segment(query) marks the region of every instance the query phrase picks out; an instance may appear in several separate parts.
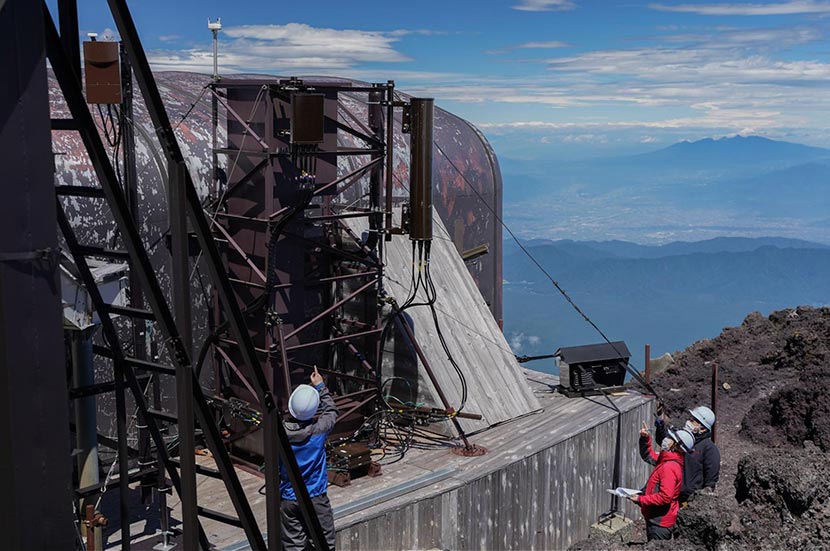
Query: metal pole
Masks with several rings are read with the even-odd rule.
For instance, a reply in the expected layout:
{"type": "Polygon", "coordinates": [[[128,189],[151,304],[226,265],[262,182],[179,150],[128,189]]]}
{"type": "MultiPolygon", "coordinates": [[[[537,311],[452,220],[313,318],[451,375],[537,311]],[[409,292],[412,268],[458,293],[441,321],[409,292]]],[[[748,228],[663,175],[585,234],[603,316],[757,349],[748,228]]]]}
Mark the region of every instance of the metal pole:
{"type": "MultiPolygon", "coordinates": [[[[121,133],[123,156],[123,184],[125,197],[133,223],[139,228],[141,224],[138,194],[137,167],[135,152],[135,135],[134,126],[132,72],[128,56],[122,43],[120,49],[122,97],[121,113],[122,119],[121,133]]],[[[139,412],[137,417],[139,461],[139,468],[144,468],[153,463],[148,429],[143,413],[139,412]]],[[[145,337],[147,324],[145,320],[132,319],[132,339],[133,345],[132,356],[141,361],[147,358],[145,337]]],[[[129,280],[129,288],[130,308],[144,309],[143,291],[137,273],[136,267],[130,261],[129,280]]],[[[152,500],[152,476],[141,481],[140,489],[142,503],[149,504],[152,500]]]]}
{"type": "Polygon", "coordinates": [[[218,30],[212,30],[213,40],[213,79],[217,81],[219,77],[218,72],[218,30]]]}
{"type": "Polygon", "coordinates": [[[289,364],[287,357],[287,352],[285,348],[285,338],[282,319],[278,319],[276,323],[277,327],[278,345],[281,356],[280,360],[282,367],[282,371],[286,403],[286,408],[292,391],[292,387],[289,364]]]}
{"type": "MultiPolygon", "coordinates": [[[[171,543],[170,539],[173,534],[170,528],[170,513],[167,504],[167,497],[171,490],[167,483],[164,469],[159,468],[157,472],[157,481],[156,488],[158,500],[159,514],[159,529],[163,540],[153,548],[159,551],[169,551],[175,547],[175,543],[171,543]]],[[[152,381],[153,402],[153,408],[158,411],[162,411],[161,390],[161,385],[159,377],[155,376],[152,381]]],[[[146,334],[145,349],[149,349],[149,355],[154,361],[158,361],[158,343],[150,338],[150,334],[146,334]]]]}
{"type": "MultiPolygon", "coordinates": [[[[76,433],[76,446],[79,452],[76,457],[80,489],[100,483],[97,433],[97,413],[95,395],[74,400],[74,410],[76,433]]],[[[93,350],[92,352],[93,339],[97,326],[81,330],[66,330],[70,341],[73,388],[81,388],[94,384],[93,350]]],[[[102,530],[98,527],[91,531],[94,548],[102,550],[102,530]]],[[[82,500],[79,510],[87,511],[87,506],[94,508],[95,499],[91,497],[82,500]]],[[[87,548],[92,549],[88,542],[87,548]]]]}
{"type": "MultiPolygon", "coordinates": [[[[399,316],[396,321],[403,329],[408,339],[412,345],[421,361],[427,374],[435,389],[444,407],[447,411],[451,410],[451,407],[421,348],[418,344],[412,331],[405,319],[399,316]]],[[[471,446],[456,416],[450,417],[464,444],[465,448],[470,448],[471,446]]]]}
{"type": "Polygon", "coordinates": [[[715,415],[715,422],[712,427],[712,441],[716,443],[716,433],[718,413],[718,370],[719,370],[717,362],[712,362],[711,402],[712,406],[712,410],[715,415]]]}
{"type": "Polygon", "coordinates": [[[651,385],[651,375],[650,352],[650,344],[645,344],[645,364],[644,368],[645,372],[644,378],[647,385],[651,385]]]}
{"type": "Polygon", "coordinates": [[[393,181],[394,159],[394,81],[390,80],[387,83],[387,91],[386,100],[387,104],[386,117],[386,165],[385,176],[386,180],[385,193],[385,241],[391,241],[393,236],[389,232],[392,228],[393,181]]]}
{"type": "MultiPolygon", "coordinates": [[[[191,313],[189,275],[189,263],[187,237],[187,228],[184,167],[183,163],[176,162],[169,165],[168,201],[171,242],[171,275],[173,300],[175,309],[176,325],[180,333],[181,347],[192,357],[191,313]]],[[[181,475],[181,490],[183,541],[185,549],[196,549],[198,545],[198,524],[195,467],[195,430],[193,400],[193,381],[192,368],[187,357],[182,357],[176,363],[176,378],[179,456],[181,475]]]]}
{"type": "Polygon", "coordinates": [[[4,69],[2,89],[2,123],[0,127],[0,162],[3,166],[2,187],[4,195],[3,214],[0,218],[0,405],[0,487],[4,488],[0,531],[4,549],[73,549],[76,538],[73,527],[71,463],[65,453],[71,448],[62,323],[60,286],[56,256],[58,242],[54,208],[55,196],[50,127],[49,94],[44,48],[43,4],[26,0],[5,0],[0,8],[0,66],[4,69]]]}
{"type": "Polygon", "coordinates": [[[58,6],[60,29],[60,37],[69,60],[71,68],[79,82],[81,82],[81,54],[78,19],[77,0],[59,0],[58,6]]]}

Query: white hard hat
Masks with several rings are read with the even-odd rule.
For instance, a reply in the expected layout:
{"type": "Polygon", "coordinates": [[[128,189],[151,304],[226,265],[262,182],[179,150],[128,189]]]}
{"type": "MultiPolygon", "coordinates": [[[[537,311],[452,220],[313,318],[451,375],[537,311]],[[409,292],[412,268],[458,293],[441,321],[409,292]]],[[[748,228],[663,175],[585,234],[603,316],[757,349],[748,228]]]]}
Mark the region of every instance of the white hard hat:
{"type": "Polygon", "coordinates": [[[669,437],[679,444],[687,454],[693,450],[695,442],[695,438],[691,433],[684,429],[669,429],[667,432],[669,437]]]}
{"type": "Polygon", "coordinates": [[[319,392],[313,387],[306,384],[300,384],[292,393],[290,397],[288,406],[290,414],[296,419],[302,421],[311,419],[315,414],[318,408],[319,402],[319,392]]]}
{"type": "Polygon", "coordinates": [[[699,406],[689,411],[691,416],[702,424],[706,429],[711,431],[715,421],[715,415],[711,409],[705,406],[699,406]]]}

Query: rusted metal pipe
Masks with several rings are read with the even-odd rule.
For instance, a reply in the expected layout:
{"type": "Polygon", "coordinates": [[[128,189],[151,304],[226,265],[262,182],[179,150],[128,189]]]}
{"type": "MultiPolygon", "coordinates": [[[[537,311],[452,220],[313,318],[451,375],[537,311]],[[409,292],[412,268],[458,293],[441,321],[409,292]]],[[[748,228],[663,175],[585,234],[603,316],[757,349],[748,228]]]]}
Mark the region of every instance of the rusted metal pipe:
{"type": "Polygon", "coordinates": [[[718,405],[717,401],[718,397],[718,363],[713,361],[712,366],[711,400],[712,411],[715,415],[715,422],[712,427],[711,432],[712,441],[716,443],[716,431],[718,415],[718,405]]]}
{"type": "Polygon", "coordinates": [[[312,342],[295,345],[286,347],[286,350],[295,350],[315,346],[337,342],[340,342],[352,338],[357,338],[379,333],[384,330],[381,328],[376,328],[368,331],[339,336],[312,342]]]}
{"type": "Polygon", "coordinates": [[[282,319],[278,319],[276,325],[277,325],[278,345],[279,346],[283,378],[285,387],[285,406],[288,406],[289,401],[292,390],[291,385],[290,371],[286,348],[285,347],[285,338],[283,328],[283,323],[282,319]]]}
{"type": "MultiPolygon", "coordinates": [[[[374,376],[375,370],[373,366],[364,358],[360,360],[362,365],[370,374],[374,376]]],[[[356,356],[362,356],[355,346],[348,340],[345,340],[344,342],[351,353],[356,356]]]]}
{"type": "MultiPolygon", "coordinates": [[[[406,321],[398,317],[396,321],[403,330],[422,363],[427,374],[435,389],[443,406],[448,412],[453,411],[439,383],[432,370],[430,365],[421,348],[417,342],[413,333],[406,321]]],[[[465,448],[470,449],[472,447],[459,423],[456,415],[452,415],[451,420],[464,444],[465,448]]]]}
{"type": "Polygon", "coordinates": [[[393,224],[392,215],[393,193],[394,148],[394,80],[387,81],[386,114],[386,146],[385,159],[386,163],[385,172],[385,222],[384,229],[386,230],[385,237],[385,241],[391,241],[392,237],[391,233],[387,233],[392,229],[393,224]]]}
{"type": "Polygon", "coordinates": [[[378,280],[374,279],[342,299],[327,308],[299,327],[295,329],[285,336],[286,339],[291,338],[337,309],[350,300],[366,290],[370,287],[377,284],[378,280]]]}

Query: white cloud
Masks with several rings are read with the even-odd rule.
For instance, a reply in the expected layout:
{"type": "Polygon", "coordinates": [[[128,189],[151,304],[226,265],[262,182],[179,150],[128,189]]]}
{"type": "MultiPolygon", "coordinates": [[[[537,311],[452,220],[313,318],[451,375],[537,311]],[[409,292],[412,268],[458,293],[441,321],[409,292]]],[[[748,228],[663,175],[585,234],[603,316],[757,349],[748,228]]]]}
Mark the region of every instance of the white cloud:
{"type": "Polygon", "coordinates": [[[693,13],[703,15],[730,16],[730,15],[749,16],[784,15],[830,13],[830,2],[813,0],[794,0],[786,2],[762,4],[752,3],[691,4],[669,5],[655,3],[648,5],[652,9],[669,12],[693,13]]]}
{"type": "MultiPolygon", "coordinates": [[[[263,72],[298,71],[302,70],[340,72],[365,63],[389,62],[393,63],[411,61],[408,57],[395,49],[394,44],[403,35],[409,33],[423,34],[429,31],[394,31],[388,32],[342,29],[318,28],[298,23],[291,23],[284,25],[243,25],[225,29],[219,44],[219,62],[221,71],[225,73],[258,71],[263,72]]],[[[207,44],[203,49],[149,52],[150,62],[156,70],[177,70],[210,71],[212,67],[212,52],[207,44]]]]}
{"type": "Polygon", "coordinates": [[[533,335],[528,336],[523,332],[518,333],[511,333],[509,336],[509,345],[514,353],[522,350],[525,345],[535,346],[539,344],[541,341],[540,337],[533,335]]]}
{"type": "Polygon", "coordinates": [[[540,41],[538,42],[528,42],[515,46],[514,49],[544,49],[563,48],[570,47],[570,44],[562,41],[540,41]]]}
{"type": "Polygon", "coordinates": [[[528,42],[499,49],[488,50],[484,53],[491,54],[500,54],[509,53],[516,50],[523,49],[554,49],[571,47],[571,44],[562,41],[552,40],[550,41],[542,41],[528,42]]]}
{"type": "Polygon", "coordinates": [[[571,0],[522,0],[519,4],[512,6],[512,9],[524,11],[532,11],[536,12],[541,11],[565,11],[575,9],[577,5],[571,0]]]}

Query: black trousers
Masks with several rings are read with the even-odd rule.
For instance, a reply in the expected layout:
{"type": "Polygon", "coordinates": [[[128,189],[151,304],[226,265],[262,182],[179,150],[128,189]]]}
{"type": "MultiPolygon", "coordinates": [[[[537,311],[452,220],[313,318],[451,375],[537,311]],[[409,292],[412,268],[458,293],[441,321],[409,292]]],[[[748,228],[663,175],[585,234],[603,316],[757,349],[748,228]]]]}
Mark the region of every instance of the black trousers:
{"type": "Polygon", "coordinates": [[[674,529],[673,527],[669,528],[658,526],[648,523],[646,525],[646,533],[648,541],[655,540],[671,540],[673,536],[674,529]]]}
{"type": "MultiPolygon", "coordinates": [[[[307,527],[303,521],[298,502],[291,500],[281,500],[282,543],[284,551],[304,551],[306,547],[313,548],[307,527]]],[[[335,534],[333,513],[329,499],[326,493],[311,499],[315,511],[322,527],[330,551],[335,551],[335,534]]]]}

